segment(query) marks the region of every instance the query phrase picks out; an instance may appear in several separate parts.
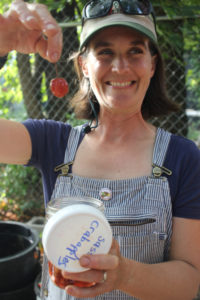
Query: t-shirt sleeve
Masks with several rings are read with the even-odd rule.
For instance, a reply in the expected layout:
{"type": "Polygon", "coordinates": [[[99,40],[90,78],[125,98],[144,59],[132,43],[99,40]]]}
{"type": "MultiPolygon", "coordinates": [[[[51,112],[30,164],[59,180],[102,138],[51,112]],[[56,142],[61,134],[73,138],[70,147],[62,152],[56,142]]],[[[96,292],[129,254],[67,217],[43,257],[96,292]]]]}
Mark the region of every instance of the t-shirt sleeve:
{"type": "Polygon", "coordinates": [[[28,119],[23,123],[27,129],[30,135],[32,144],[32,154],[28,165],[32,165],[40,169],[44,169],[45,165],[50,163],[50,161],[55,162],[59,157],[59,160],[64,157],[64,153],[66,148],[67,141],[69,134],[71,126],[67,124],[61,122],[50,120],[38,120],[28,119]]]}
{"type": "Polygon", "coordinates": [[[200,219],[200,151],[195,144],[191,141],[184,139],[183,138],[179,147],[179,158],[177,155],[177,161],[173,163],[175,163],[177,174],[177,186],[176,193],[174,198],[173,207],[173,215],[177,217],[187,218],[200,219]]]}
{"type": "Polygon", "coordinates": [[[42,175],[43,181],[43,187],[45,202],[46,203],[49,201],[54,188],[55,182],[58,175],[55,171],[55,167],[63,163],[66,148],[70,130],[71,130],[71,126],[68,124],[56,121],[50,120],[35,120],[29,119],[22,123],[27,129],[30,135],[32,144],[32,154],[27,166],[33,166],[39,169],[42,175]]]}

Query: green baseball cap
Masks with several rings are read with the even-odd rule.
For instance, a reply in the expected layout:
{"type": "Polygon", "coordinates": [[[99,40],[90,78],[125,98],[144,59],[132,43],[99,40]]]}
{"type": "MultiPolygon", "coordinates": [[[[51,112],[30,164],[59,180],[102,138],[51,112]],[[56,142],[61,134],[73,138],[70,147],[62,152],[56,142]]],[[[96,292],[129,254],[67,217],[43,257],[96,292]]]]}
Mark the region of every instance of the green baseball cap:
{"type": "Polygon", "coordinates": [[[80,38],[80,49],[82,49],[93,36],[98,32],[103,29],[113,26],[123,26],[131,28],[139,32],[149,38],[155,44],[157,44],[157,36],[153,19],[151,15],[145,16],[147,15],[129,15],[121,13],[115,13],[117,14],[113,14],[102,17],[91,19],[87,19],[84,24],[82,30],[80,38]]]}

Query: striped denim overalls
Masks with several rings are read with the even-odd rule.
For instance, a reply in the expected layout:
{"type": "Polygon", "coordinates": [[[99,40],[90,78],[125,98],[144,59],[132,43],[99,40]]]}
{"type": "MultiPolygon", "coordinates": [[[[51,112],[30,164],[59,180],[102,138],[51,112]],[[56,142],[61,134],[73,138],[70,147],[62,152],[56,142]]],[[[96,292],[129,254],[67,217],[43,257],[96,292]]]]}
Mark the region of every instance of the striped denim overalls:
{"type": "MultiPolygon", "coordinates": [[[[105,214],[111,225],[112,225],[113,235],[120,245],[121,254],[127,258],[146,263],[158,263],[167,260],[172,227],[172,217],[171,200],[168,181],[160,171],[168,170],[162,167],[166,154],[171,134],[158,127],[154,148],[153,159],[154,168],[151,176],[145,176],[137,178],[118,180],[97,179],[85,178],[71,174],[73,176],[58,176],[52,198],[67,196],[88,196],[101,199],[104,203],[105,207],[105,214]],[[109,196],[106,201],[105,191],[110,191],[109,196]],[[160,166],[161,168],[155,167],[160,166]]],[[[43,294],[42,298],[50,300],[67,300],[78,299],[67,295],[65,291],[55,286],[48,277],[47,265],[43,267],[43,294]]],[[[71,130],[65,155],[64,163],[68,163],[73,162],[78,145],[81,131],[81,125],[71,130]]],[[[101,300],[105,299],[110,300],[137,299],[117,290],[91,299],[101,300]]],[[[46,257],[43,262],[46,264],[46,257]]]]}

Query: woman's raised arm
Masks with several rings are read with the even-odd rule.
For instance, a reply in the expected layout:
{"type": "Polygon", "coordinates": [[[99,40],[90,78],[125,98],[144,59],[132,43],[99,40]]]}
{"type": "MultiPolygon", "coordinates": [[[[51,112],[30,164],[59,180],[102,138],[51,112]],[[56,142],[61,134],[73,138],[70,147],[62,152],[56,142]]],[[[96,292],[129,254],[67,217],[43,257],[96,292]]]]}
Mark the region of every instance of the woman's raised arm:
{"type": "MultiPolygon", "coordinates": [[[[2,15],[0,15],[0,56],[6,56],[12,49],[24,54],[33,53],[39,53],[43,58],[48,60],[53,63],[57,62],[61,56],[62,48],[62,32],[59,26],[49,12],[46,6],[42,4],[32,3],[27,3],[21,0],[15,0],[7,11],[2,15]]],[[[6,163],[25,164],[30,159],[32,146],[29,134],[27,130],[23,124],[6,120],[0,120],[0,163],[6,163]]]]}
{"type": "Polygon", "coordinates": [[[31,156],[32,149],[31,140],[28,132],[26,128],[23,124],[13,121],[6,120],[2,119],[0,119],[0,163],[21,164],[26,164],[30,158],[31,156]]]}

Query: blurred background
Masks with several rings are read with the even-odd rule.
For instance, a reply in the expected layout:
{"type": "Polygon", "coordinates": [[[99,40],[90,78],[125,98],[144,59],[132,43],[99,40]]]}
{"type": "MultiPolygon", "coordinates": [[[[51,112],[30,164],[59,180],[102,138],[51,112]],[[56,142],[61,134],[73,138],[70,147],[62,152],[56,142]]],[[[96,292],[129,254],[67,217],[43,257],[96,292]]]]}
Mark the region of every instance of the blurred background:
{"type": "MultiPolygon", "coordinates": [[[[0,71],[0,117],[21,121],[30,118],[42,119],[41,118],[58,120],[76,125],[84,122],[84,120],[77,120],[73,112],[69,110],[68,105],[69,100],[77,89],[77,81],[72,63],[68,63],[68,56],[78,49],[79,41],[81,9],[87,1],[40,0],[35,2],[45,3],[62,28],[64,36],[64,45],[62,57],[57,66],[59,77],[63,77],[69,82],[69,92],[62,100],[53,96],[49,88],[50,80],[56,76],[55,66],[36,55],[22,55],[14,51],[10,53],[6,64],[0,71]]],[[[200,28],[199,24],[200,14],[200,2],[193,0],[180,0],[175,2],[170,0],[158,1],[152,1],[157,17],[157,28],[159,43],[165,62],[168,92],[172,100],[180,104],[181,111],[164,118],[155,118],[151,122],[172,132],[186,137],[192,140],[200,147],[200,66],[199,62],[200,52],[199,42],[200,38],[200,28]]],[[[0,220],[14,220],[26,222],[34,216],[44,216],[42,184],[38,170],[21,166],[7,165],[1,164],[0,169],[0,220]]],[[[11,0],[0,0],[0,14],[9,7],[11,0]]]]}

